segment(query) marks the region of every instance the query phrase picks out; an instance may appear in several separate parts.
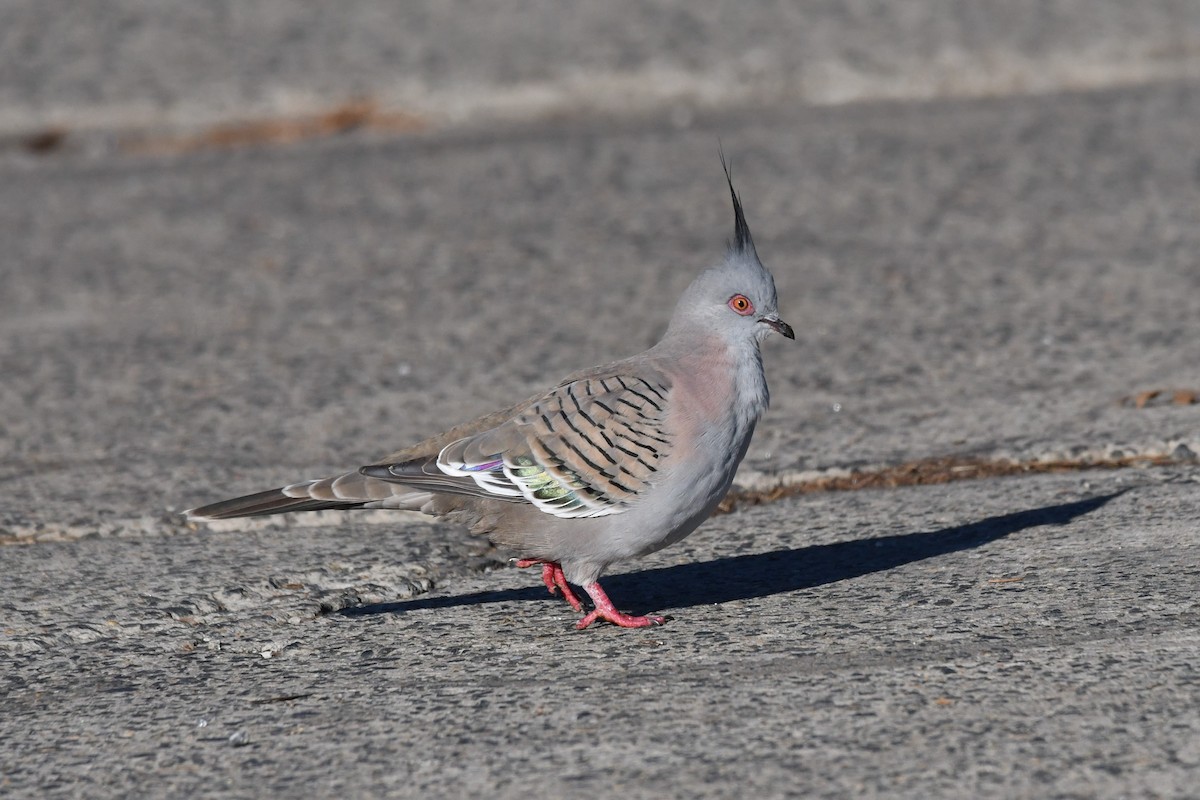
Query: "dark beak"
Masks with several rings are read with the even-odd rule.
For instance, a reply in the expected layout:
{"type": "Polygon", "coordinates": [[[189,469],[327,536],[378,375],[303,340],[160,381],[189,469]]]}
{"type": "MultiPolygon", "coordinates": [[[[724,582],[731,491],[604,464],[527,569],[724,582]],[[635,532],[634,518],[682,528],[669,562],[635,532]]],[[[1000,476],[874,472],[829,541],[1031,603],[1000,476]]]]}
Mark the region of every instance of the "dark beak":
{"type": "Polygon", "coordinates": [[[765,323],[777,332],[789,339],[794,340],[795,336],[794,332],[791,326],[782,320],[775,314],[771,314],[763,317],[758,321],[765,323]]]}

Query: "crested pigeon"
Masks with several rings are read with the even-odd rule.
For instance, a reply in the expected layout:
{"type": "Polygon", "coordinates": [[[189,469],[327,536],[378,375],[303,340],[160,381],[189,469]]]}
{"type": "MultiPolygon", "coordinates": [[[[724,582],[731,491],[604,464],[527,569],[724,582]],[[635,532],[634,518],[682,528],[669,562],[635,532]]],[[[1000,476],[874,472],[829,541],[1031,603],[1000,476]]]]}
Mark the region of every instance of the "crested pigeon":
{"type": "Polygon", "coordinates": [[[681,295],[662,340],[642,354],[571,374],[553,388],[507,408],[453,428],[354,471],[210,504],[186,512],[190,519],[223,519],[325,509],[414,509],[466,525],[519,555],[517,567],[541,565],[544,584],[581,613],[585,608],[571,585],[582,587],[594,606],[575,626],[580,630],[600,619],[624,628],[663,624],[663,616],[634,616],[617,610],[597,581],[603,571],[616,562],[657,551],[686,537],[707,518],[727,492],[769,400],[759,345],[773,331],[794,340],[794,330],[779,317],[773,277],[758,258],[727,164],[722,160],[734,210],[734,234],[722,264],[701,273],[681,295]]]}

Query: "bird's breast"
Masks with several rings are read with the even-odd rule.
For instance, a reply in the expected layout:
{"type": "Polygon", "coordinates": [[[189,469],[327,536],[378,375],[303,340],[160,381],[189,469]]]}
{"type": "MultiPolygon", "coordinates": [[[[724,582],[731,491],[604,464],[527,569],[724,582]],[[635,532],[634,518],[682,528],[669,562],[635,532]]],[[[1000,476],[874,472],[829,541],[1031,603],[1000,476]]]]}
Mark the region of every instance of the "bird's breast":
{"type": "Polygon", "coordinates": [[[713,345],[699,349],[707,355],[686,358],[675,380],[672,401],[672,424],[681,442],[696,441],[709,446],[736,450],[749,435],[769,403],[769,398],[757,348],[748,354],[713,345]]]}

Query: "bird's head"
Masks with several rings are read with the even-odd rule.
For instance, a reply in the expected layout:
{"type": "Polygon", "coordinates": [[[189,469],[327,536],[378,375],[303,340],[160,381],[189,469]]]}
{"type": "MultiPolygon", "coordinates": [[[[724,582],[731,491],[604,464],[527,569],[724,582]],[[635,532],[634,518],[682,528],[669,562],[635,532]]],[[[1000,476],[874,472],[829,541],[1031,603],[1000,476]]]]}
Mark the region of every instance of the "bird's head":
{"type": "Polygon", "coordinates": [[[733,205],[735,220],[734,234],[723,263],[700,274],[686,290],[677,305],[668,331],[681,333],[699,330],[717,334],[730,344],[745,341],[760,342],[773,331],[794,340],[794,330],[778,315],[776,291],[772,275],[761,262],[756,252],[739,197],[733,187],[728,165],[722,157],[733,205]]]}

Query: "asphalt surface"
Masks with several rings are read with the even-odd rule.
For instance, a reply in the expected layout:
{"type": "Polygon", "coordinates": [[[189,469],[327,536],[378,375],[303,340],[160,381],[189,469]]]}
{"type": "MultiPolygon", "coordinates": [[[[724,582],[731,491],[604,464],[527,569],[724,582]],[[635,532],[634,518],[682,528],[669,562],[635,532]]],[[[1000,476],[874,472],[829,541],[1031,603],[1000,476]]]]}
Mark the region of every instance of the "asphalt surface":
{"type": "MultiPolygon", "coordinates": [[[[931,65],[927,55],[990,40],[1064,80],[1038,91],[992,92],[969,62],[943,93],[854,76],[866,100],[842,105],[771,89],[680,104],[652,87],[623,110],[608,101],[444,122],[407,136],[371,128],[328,139],[151,156],[121,150],[127,131],[172,132],[259,95],[336,97],[338,64],[310,73],[253,61],[228,76],[202,47],[192,96],[164,58],[158,95],[138,84],[135,51],[101,82],[93,70],[52,66],[41,90],[5,83],[29,127],[92,115],[53,153],[0,147],[0,585],[0,793],[12,796],[743,796],[1189,797],[1200,777],[1200,405],[1187,400],[1200,385],[1200,98],[1187,7],[1148,3],[1144,15],[1055,3],[1042,23],[993,24],[988,11],[960,12],[922,38],[937,4],[915,4],[889,63],[931,65]],[[737,482],[751,488],[947,455],[1018,461],[1156,458],[1160,465],[799,496],[716,516],[684,543],[618,570],[604,584],[620,608],[671,616],[661,629],[573,631],[574,613],[485,542],[418,517],[371,512],[188,526],[180,509],[365,463],[398,446],[526,395],[577,368],[641,350],[660,334],[680,290],[720,255],[731,226],[716,142],[729,154],[760,254],[776,274],[782,314],[798,335],[765,348],[772,403],[737,482]],[[1080,53],[1114,53],[1122,29],[1130,42],[1167,41],[1151,71],[1133,56],[1097,78],[1080,53]]],[[[838,5],[813,15],[828,25],[827,64],[841,63],[899,23],[838,5]]],[[[423,91],[447,109],[487,87],[486,54],[476,51],[455,72],[413,62],[423,91]]],[[[496,87],[560,80],[571,58],[549,47],[540,66],[495,73],[496,87]]],[[[632,33],[625,48],[579,50],[584,66],[646,76],[632,33]]],[[[13,7],[6,12],[35,44],[77,29],[13,7]]],[[[121,36],[82,21],[84,52],[121,53],[121,36]]],[[[665,48],[670,68],[704,83],[705,73],[683,40],[665,48]]],[[[361,81],[373,93],[389,52],[367,48],[361,81]]],[[[330,52],[312,22],[294,24],[299,51],[330,52]]],[[[770,20],[733,29],[727,52],[770,20]]],[[[126,13],[154,31],[159,21],[129,4],[126,13]]],[[[264,4],[272,32],[288,14],[264,4]]]]}

